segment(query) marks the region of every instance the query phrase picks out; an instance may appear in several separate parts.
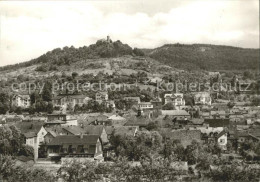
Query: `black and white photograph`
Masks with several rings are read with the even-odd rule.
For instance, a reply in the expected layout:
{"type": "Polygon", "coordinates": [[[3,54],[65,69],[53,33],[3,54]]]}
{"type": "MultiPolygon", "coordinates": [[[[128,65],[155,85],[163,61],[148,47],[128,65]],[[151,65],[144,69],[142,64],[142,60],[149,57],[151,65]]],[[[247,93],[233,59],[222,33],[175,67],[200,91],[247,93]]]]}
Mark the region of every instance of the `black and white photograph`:
{"type": "Polygon", "coordinates": [[[0,0],[0,182],[260,182],[260,73],[259,0],[77,0],[47,0],[0,0]]]}

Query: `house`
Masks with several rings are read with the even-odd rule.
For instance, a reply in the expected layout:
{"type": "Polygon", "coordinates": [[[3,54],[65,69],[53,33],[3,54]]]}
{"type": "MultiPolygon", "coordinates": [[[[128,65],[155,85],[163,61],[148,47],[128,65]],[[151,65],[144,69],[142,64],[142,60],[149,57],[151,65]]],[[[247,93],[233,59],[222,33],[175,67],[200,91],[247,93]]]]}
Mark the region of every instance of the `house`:
{"type": "Polygon", "coordinates": [[[183,120],[187,119],[186,120],[191,118],[190,114],[186,111],[184,110],[162,110],[161,112],[163,116],[169,115],[168,116],[178,119],[176,120],[183,120]]]}
{"type": "Polygon", "coordinates": [[[194,99],[195,105],[211,105],[212,100],[210,96],[210,93],[204,92],[200,92],[198,93],[197,93],[194,95],[194,99]]]}
{"type": "Polygon", "coordinates": [[[87,97],[83,95],[69,94],[62,94],[60,95],[59,95],[55,97],[54,97],[52,101],[54,106],[63,107],[67,108],[70,107],[74,109],[75,105],[77,105],[82,106],[84,103],[87,97]]]}
{"type": "Polygon", "coordinates": [[[102,103],[103,101],[107,101],[108,99],[108,92],[97,92],[95,96],[95,98],[98,103],[102,103]]]}
{"type": "Polygon", "coordinates": [[[57,133],[51,130],[49,130],[45,128],[47,132],[47,133],[44,137],[44,143],[47,144],[53,140],[57,135],[58,137],[57,133]]]}
{"type": "Polygon", "coordinates": [[[110,117],[104,114],[98,113],[92,113],[87,115],[84,118],[79,121],[80,125],[86,126],[89,125],[111,125],[110,121],[108,121],[108,117],[110,117]]]}
{"type": "Polygon", "coordinates": [[[156,110],[161,110],[162,108],[162,99],[158,97],[155,98],[150,101],[153,106],[153,109],[156,110]]]}
{"type": "Polygon", "coordinates": [[[187,129],[179,130],[172,130],[168,128],[161,128],[159,132],[165,140],[166,139],[179,140],[184,147],[188,147],[186,146],[191,145],[192,141],[194,140],[198,142],[202,142],[201,139],[201,132],[198,130],[185,130],[187,129]]]}
{"type": "Polygon", "coordinates": [[[201,111],[200,114],[201,117],[205,119],[209,119],[210,117],[210,112],[206,111],[201,111]]]}
{"type": "Polygon", "coordinates": [[[47,122],[47,117],[41,116],[33,116],[29,117],[31,116],[26,116],[23,120],[23,122],[47,122]]]}
{"type": "Polygon", "coordinates": [[[148,109],[153,109],[153,104],[150,102],[140,102],[138,105],[138,106],[141,110],[148,109]]]}
{"type": "Polygon", "coordinates": [[[38,150],[40,146],[40,145],[44,143],[44,137],[47,133],[47,132],[43,126],[44,123],[42,122],[21,122],[16,124],[16,127],[20,129],[21,133],[25,136],[26,142],[26,144],[33,147],[34,151],[34,159],[37,160],[38,158],[38,150]]]}
{"type": "Polygon", "coordinates": [[[78,125],[78,123],[77,119],[72,116],[71,116],[64,114],[48,114],[47,117],[48,121],[45,123],[48,125],[53,125],[57,124],[60,125],[58,124],[65,126],[73,125],[76,126],[78,125]]]}
{"type": "Polygon", "coordinates": [[[108,143],[108,137],[105,127],[100,125],[98,126],[90,125],[86,127],[83,127],[82,129],[84,132],[84,134],[93,135],[98,135],[101,140],[101,141],[103,144],[108,143]]]}
{"type": "Polygon", "coordinates": [[[0,126],[4,125],[8,122],[6,122],[6,117],[4,115],[0,115],[0,126]]]}
{"type": "Polygon", "coordinates": [[[58,120],[65,121],[67,117],[67,115],[65,114],[48,114],[47,117],[48,122],[51,121],[58,120]]]}
{"type": "Polygon", "coordinates": [[[80,134],[82,135],[70,135],[72,136],[63,135],[55,137],[51,142],[47,144],[47,156],[50,157],[72,157],[95,158],[93,159],[103,158],[102,142],[101,141],[98,135],[86,135],[80,134]]]}
{"type": "Polygon", "coordinates": [[[222,110],[226,111],[230,109],[229,108],[227,104],[229,103],[224,102],[222,103],[212,103],[211,106],[217,110],[222,110]]]}
{"type": "Polygon", "coordinates": [[[30,101],[31,103],[30,96],[31,95],[24,94],[26,95],[16,94],[15,94],[12,99],[12,105],[16,107],[27,108],[31,107],[30,106],[30,101]]]}
{"type": "Polygon", "coordinates": [[[227,117],[225,116],[227,116],[225,111],[223,110],[219,110],[217,111],[210,111],[210,114],[211,118],[223,118],[223,119],[227,117]]]}
{"type": "Polygon", "coordinates": [[[228,132],[224,130],[222,130],[217,136],[217,142],[219,146],[222,150],[227,150],[227,145],[228,139],[227,141],[228,132]]]}
{"type": "Polygon", "coordinates": [[[132,102],[136,105],[140,103],[141,101],[140,102],[140,97],[124,97],[124,100],[130,102],[132,102]]]}
{"type": "Polygon", "coordinates": [[[166,104],[171,103],[177,108],[181,106],[185,106],[185,101],[183,97],[183,94],[179,93],[174,93],[176,94],[166,94],[164,95],[165,103],[166,104]]]}

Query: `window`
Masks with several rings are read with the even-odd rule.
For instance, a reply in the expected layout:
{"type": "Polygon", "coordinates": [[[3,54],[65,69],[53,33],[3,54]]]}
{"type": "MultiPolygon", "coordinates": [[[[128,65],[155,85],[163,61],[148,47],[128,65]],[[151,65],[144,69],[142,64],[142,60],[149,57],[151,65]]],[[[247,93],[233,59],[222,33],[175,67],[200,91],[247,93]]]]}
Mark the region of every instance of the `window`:
{"type": "Polygon", "coordinates": [[[225,141],[225,139],[220,139],[220,143],[223,144],[225,141]]]}

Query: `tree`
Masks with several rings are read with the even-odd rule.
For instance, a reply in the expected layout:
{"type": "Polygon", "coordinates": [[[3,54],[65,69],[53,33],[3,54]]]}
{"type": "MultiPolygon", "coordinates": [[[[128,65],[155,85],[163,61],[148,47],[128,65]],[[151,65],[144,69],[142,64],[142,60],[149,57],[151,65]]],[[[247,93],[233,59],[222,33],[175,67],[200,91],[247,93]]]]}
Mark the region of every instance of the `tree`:
{"type": "Polygon", "coordinates": [[[5,113],[9,110],[9,106],[5,103],[4,104],[0,102],[0,114],[7,114],[5,113]]]}
{"type": "Polygon", "coordinates": [[[10,109],[9,104],[10,106],[10,101],[8,93],[1,91],[0,92],[0,114],[6,114],[6,112],[10,109]]]}
{"type": "Polygon", "coordinates": [[[144,56],[145,55],[143,51],[141,49],[135,48],[134,47],[133,52],[136,56],[144,56]]]}
{"type": "Polygon", "coordinates": [[[43,101],[48,101],[46,102],[52,101],[52,84],[48,81],[46,81],[44,85],[42,93],[42,97],[43,101]]]}
{"type": "Polygon", "coordinates": [[[101,180],[101,176],[97,174],[96,174],[95,170],[97,167],[96,163],[94,162],[86,161],[88,162],[80,162],[76,160],[72,160],[71,162],[67,161],[64,162],[64,163],[58,171],[58,175],[66,182],[75,182],[88,181],[92,181],[101,180]]]}
{"type": "Polygon", "coordinates": [[[12,139],[11,137],[10,143],[12,147],[13,151],[12,149],[12,153],[17,155],[18,154],[24,140],[23,136],[21,135],[21,131],[14,125],[12,125],[9,127],[12,133],[12,139]]]}
{"type": "Polygon", "coordinates": [[[75,79],[78,75],[78,73],[74,72],[72,74],[72,78],[75,79]]]}
{"type": "Polygon", "coordinates": [[[34,155],[34,151],[33,147],[25,144],[22,144],[22,145],[19,151],[19,155],[30,157],[33,157],[34,155]]]}
{"type": "Polygon", "coordinates": [[[51,114],[53,111],[54,110],[52,102],[48,102],[47,109],[48,114],[51,114]]]}

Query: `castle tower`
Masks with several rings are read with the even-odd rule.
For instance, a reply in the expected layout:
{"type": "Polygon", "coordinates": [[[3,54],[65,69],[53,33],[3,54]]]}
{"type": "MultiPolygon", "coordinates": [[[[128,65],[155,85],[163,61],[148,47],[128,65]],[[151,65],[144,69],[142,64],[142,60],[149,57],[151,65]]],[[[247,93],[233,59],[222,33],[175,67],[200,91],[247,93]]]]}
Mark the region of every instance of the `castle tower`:
{"type": "Polygon", "coordinates": [[[109,34],[107,37],[107,42],[110,42],[111,40],[109,34]]]}

